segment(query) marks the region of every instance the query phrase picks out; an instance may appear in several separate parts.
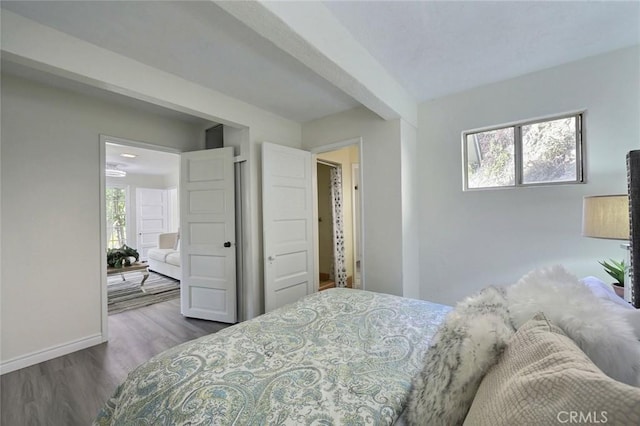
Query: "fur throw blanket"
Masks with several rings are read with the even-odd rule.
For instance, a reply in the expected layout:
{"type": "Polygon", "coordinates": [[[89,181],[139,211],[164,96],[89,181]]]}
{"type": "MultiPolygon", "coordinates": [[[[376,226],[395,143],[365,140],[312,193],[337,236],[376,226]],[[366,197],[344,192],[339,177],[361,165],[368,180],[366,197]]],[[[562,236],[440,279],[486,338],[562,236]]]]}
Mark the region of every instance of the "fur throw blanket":
{"type": "Polygon", "coordinates": [[[436,334],[425,356],[423,369],[414,379],[404,419],[410,425],[462,425],[483,376],[497,361],[515,330],[539,312],[543,312],[548,319],[564,331],[604,373],[617,380],[635,386],[640,386],[640,310],[622,308],[597,297],[575,277],[560,266],[530,272],[512,286],[504,288],[488,287],[459,303],[447,317],[436,334]]]}
{"type": "Polygon", "coordinates": [[[413,380],[411,393],[405,413],[407,424],[412,425],[446,426],[462,424],[484,374],[496,361],[506,346],[508,340],[515,331],[511,326],[504,289],[489,287],[459,303],[454,310],[450,312],[434,337],[430,347],[425,356],[423,369],[413,380]]]}

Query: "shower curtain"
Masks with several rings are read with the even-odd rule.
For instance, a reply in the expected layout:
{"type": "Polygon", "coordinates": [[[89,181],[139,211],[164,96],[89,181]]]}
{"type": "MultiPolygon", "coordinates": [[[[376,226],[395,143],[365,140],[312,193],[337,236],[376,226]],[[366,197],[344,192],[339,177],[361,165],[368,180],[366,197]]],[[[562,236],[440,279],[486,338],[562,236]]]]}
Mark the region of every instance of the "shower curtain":
{"type": "Polygon", "coordinates": [[[343,223],[343,205],[342,182],[342,172],[341,167],[331,167],[331,194],[332,210],[334,250],[333,256],[334,260],[333,264],[334,268],[334,279],[336,287],[347,287],[347,273],[345,265],[345,253],[343,223]]]}

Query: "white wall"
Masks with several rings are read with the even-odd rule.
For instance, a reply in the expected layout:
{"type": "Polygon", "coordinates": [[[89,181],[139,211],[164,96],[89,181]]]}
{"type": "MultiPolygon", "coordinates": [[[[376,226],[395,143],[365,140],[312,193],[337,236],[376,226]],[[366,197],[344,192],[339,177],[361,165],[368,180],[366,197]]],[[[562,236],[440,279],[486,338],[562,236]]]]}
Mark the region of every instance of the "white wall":
{"type": "MultiPolygon", "coordinates": [[[[235,128],[238,136],[233,142],[247,162],[245,167],[248,186],[243,194],[246,200],[247,227],[245,236],[246,256],[245,279],[247,283],[244,311],[248,319],[263,312],[263,296],[260,192],[260,143],[265,140],[292,146],[301,146],[301,126],[297,123],[220,93],[75,38],[4,10],[2,14],[2,53],[3,59],[78,82],[162,106],[235,128]]],[[[129,135],[117,131],[124,125],[113,121],[99,130],[107,134],[141,141],[152,140],[158,143],[170,137],[169,133],[158,139],[141,130],[129,135]]],[[[54,336],[60,354],[85,346],[94,336],[80,338],[78,345],[65,339],[66,334],[54,336]]],[[[8,300],[3,294],[2,304],[15,304],[14,310],[29,310],[28,300],[8,300]]],[[[50,353],[47,340],[34,345],[39,348],[38,356],[43,359],[50,353]]],[[[82,265],[87,270],[96,268],[94,272],[98,277],[101,252],[96,254],[93,264],[82,265]]],[[[6,164],[15,160],[6,154],[3,145],[2,161],[6,164]]],[[[54,317],[50,324],[59,327],[65,326],[54,317]]],[[[19,349],[21,358],[36,359],[19,349]]],[[[6,372],[5,356],[3,351],[1,369],[6,372]]],[[[16,159],[27,163],[32,162],[19,155],[16,159]]],[[[26,339],[35,341],[39,338],[35,333],[26,339]]],[[[90,321],[99,321],[99,315],[90,321]]],[[[83,334],[72,331],[72,335],[83,334]]],[[[112,117],[104,116],[107,121],[112,117]]]]}
{"type": "Polygon", "coordinates": [[[640,48],[634,47],[583,60],[425,103],[419,107],[418,139],[420,230],[420,298],[451,304],[487,285],[512,283],[532,268],[561,263],[577,276],[594,275],[609,281],[596,261],[612,257],[622,259],[625,255],[618,242],[581,237],[581,209],[583,195],[626,193],[625,153],[640,146],[640,48]],[[581,109],[586,109],[585,120],[586,184],[462,192],[461,131],[581,109]]]}
{"type": "Polygon", "coordinates": [[[420,274],[419,254],[420,244],[418,233],[419,221],[419,210],[418,205],[419,189],[417,159],[417,129],[405,120],[401,120],[401,158],[402,166],[401,170],[402,188],[402,222],[403,242],[402,251],[403,273],[403,296],[413,298],[419,298],[420,294],[419,286],[420,274]]]}
{"type": "Polygon", "coordinates": [[[262,244],[260,184],[260,142],[267,141],[297,147],[301,144],[301,126],[297,123],[247,103],[112,52],[37,23],[10,12],[2,11],[2,54],[4,59],[79,82],[189,114],[238,129],[238,137],[233,142],[247,162],[245,166],[248,185],[244,194],[247,201],[247,212],[245,272],[247,298],[245,309],[248,319],[264,311],[262,271],[262,244]]]}
{"type": "Polygon", "coordinates": [[[169,174],[163,175],[164,183],[164,188],[177,188],[179,185],[179,171],[180,157],[176,155],[176,167],[171,169],[173,170],[169,174]]]}
{"type": "Polygon", "coordinates": [[[2,227],[1,316],[2,320],[1,361],[5,363],[65,345],[81,344],[94,338],[101,333],[100,262],[104,250],[100,245],[99,134],[108,134],[134,140],[146,141],[183,150],[198,149],[202,138],[198,129],[191,124],[156,116],[70,92],[47,87],[11,76],[2,75],[2,92],[2,227]]]}
{"type": "Polygon", "coordinates": [[[403,291],[402,233],[401,166],[400,120],[386,121],[364,108],[357,108],[346,112],[305,123],[302,127],[302,146],[308,149],[360,137],[363,139],[362,148],[363,163],[361,165],[363,180],[361,184],[363,193],[363,220],[364,248],[363,252],[364,284],[366,290],[402,295],[403,291]]]}
{"type": "MultiPolygon", "coordinates": [[[[174,121],[99,101],[78,94],[50,88],[14,77],[2,75],[2,206],[3,247],[12,247],[11,253],[2,249],[2,339],[1,366],[3,372],[45,359],[51,354],[59,355],[100,342],[100,261],[103,251],[99,246],[99,133],[135,140],[149,142],[186,151],[202,148],[202,129],[195,125],[174,121]],[[78,255],[62,261],[49,253],[60,242],[75,249],[78,255]],[[23,315],[34,306],[45,306],[25,321],[23,315]],[[76,265],[71,275],[64,261],[76,265]],[[40,268],[28,268],[36,258],[40,268]]],[[[266,140],[300,146],[300,126],[278,117],[270,121],[268,113],[261,117],[251,106],[246,113],[247,128],[238,131],[238,148],[248,161],[249,188],[246,194],[249,224],[245,240],[248,253],[244,309],[247,319],[258,315],[263,309],[259,184],[259,141],[266,140]]]]}

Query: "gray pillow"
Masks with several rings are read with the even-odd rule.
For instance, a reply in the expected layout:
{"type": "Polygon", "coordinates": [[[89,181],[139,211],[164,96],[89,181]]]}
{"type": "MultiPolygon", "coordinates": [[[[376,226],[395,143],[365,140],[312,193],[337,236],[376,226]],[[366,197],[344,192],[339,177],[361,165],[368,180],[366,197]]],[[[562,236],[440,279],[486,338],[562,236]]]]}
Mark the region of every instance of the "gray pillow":
{"type": "Polygon", "coordinates": [[[504,290],[489,286],[477,294],[462,301],[450,312],[434,337],[433,341],[426,354],[422,371],[414,378],[408,404],[405,411],[405,419],[408,425],[450,426],[462,424],[484,374],[497,360],[514,331],[510,324],[504,290]]]}

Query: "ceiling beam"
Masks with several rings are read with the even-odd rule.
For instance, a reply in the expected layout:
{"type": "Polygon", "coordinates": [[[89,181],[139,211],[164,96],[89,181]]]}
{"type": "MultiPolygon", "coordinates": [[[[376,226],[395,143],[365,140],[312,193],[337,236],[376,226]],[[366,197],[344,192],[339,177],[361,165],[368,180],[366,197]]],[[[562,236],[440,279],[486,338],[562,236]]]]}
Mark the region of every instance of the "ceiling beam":
{"type": "Polygon", "coordinates": [[[293,135],[292,142],[300,138],[300,124],[239,100],[158,69],[76,38],[3,9],[1,15],[2,37],[0,48],[2,59],[60,77],[194,116],[238,128],[256,126],[260,127],[263,123],[277,123],[293,135]]]}
{"type": "Polygon", "coordinates": [[[356,41],[348,31],[321,2],[267,2],[245,1],[213,1],[227,12],[341,90],[386,120],[402,118],[414,126],[417,124],[417,103],[405,90],[371,55],[365,48],[356,41]]]}

